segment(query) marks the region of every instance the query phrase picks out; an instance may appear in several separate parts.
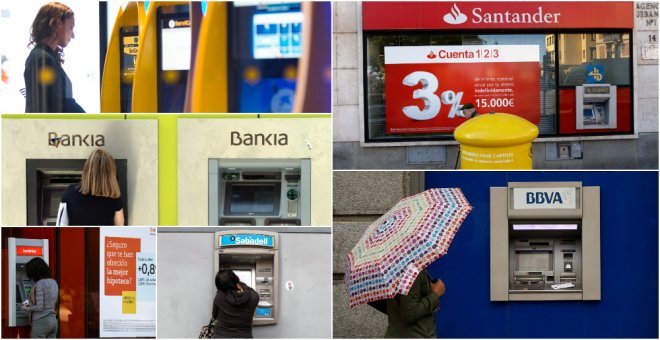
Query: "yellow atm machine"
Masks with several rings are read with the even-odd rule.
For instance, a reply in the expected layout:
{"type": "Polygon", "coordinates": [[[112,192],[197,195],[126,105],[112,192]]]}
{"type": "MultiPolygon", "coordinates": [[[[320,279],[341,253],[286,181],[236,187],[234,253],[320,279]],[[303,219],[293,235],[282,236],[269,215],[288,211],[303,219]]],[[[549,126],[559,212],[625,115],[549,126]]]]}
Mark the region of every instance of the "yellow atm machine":
{"type": "Polygon", "coordinates": [[[27,277],[26,270],[26,266],[27,262],[36,257],[40,257],[44,259],[47,264],[49,262],[48,253],[48,239],[30,239],[8,238],[8,289],[9,287],[7,306],[9,318],[8,322],[10,327],[23,326],[28,326],[28,313],[22,310],[21,305],[27,302],[32,286],[32,281],[27,277]]]}
{"type": "Polygon", "coordinates": [[[101,112],[119,112],[126,113],[132,111],[132,100],[133,84],[139,45],[139,26],[145,19],[146,14],[143,2],[130,1],[119,9],[111,34],[105,59],[101,91],[101,112]]]}
{"type": "Polygon", "coordinates": [[[311,224],[311,159],[209,159],[209,225],[232,226],[298,226],[311,224]]]}
{"type": "Polygon", "coordinates": [[[150,2],[145,20],[140,26],[138,52],[135,67],[132,98],[132,112],[187,112],[186,103],[189,92],[189,72],[192,68],[196,49],[196,38],[201,20],[201,2],[188,2],[174,1],[172,2],[150,2]]]}
{"type": "Polygon", "coordinates": [[[581,182],[510,182],[506,188],[491,188],[490,193],[491,224],[490,229],[490,259],[491,281],[490,291],[491,301],[587,300],[600,300],[600,204],[599,187],[583,187],[581,182]]]}
{"type": "Polygon", "coordinates": [[[239,278],[243,282],[255,290],[259,295],[260,299],[253,318],[253,325],[263,325],[276,324],[278,320],[279,258],[279,239],[277,233],[252,230],[237,230],[233,231],[215,232],[215,268],[214,275],[220,269],[231,269],[239,278]]]}
{"type": "Polygon", "coordinates": [[[257,2],[209,2],[207,13],[201,28],[192,93],[192,112],[280,113],[297,112],[330,112],[331,61],[328,52],[331,48],[331,14],[329,2],[303,3],[287,1],[257,2]]]}

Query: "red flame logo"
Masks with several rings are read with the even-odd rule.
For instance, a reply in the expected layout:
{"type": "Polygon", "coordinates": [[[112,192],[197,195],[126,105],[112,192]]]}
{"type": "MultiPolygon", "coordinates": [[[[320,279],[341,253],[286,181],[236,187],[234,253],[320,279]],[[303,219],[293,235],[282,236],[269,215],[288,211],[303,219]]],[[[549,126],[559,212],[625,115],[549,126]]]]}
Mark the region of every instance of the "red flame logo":
{"type": "Polygon", "coordinates": [[[428,59],[432,59],[436,58],[436,53],[435,55],[433,51],[431,51],[427,56],[428,59]]]}

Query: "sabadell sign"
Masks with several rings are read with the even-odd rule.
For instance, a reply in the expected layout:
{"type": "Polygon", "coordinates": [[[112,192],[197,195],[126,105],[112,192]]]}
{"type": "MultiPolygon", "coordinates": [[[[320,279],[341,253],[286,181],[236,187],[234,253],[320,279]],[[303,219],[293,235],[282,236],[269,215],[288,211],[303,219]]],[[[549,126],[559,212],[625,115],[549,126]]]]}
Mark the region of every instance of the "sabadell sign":
{"type": "Polygon", "coordinates": [[[487,28],[505,29],[572,28],[615,28],[624,29],[633,27],[634,19],[633,2],[548,2],[544,1],[530,2],[476,2],[362,2],[363,30],[450,29],[464,29],[487,28]]]}

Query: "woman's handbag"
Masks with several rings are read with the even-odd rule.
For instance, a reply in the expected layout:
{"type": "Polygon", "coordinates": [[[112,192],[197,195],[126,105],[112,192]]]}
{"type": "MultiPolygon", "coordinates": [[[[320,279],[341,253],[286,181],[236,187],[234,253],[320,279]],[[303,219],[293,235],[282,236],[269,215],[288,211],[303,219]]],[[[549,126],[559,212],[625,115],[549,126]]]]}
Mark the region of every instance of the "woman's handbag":
{"type": "Polygon", "coordinates": [[[202,329],[199,334],[198,338],[201,339],[209,339],[213,337],[213,325],[216,319],[212,318],[211,319],[208,325],[202,327],[202,329]]]}

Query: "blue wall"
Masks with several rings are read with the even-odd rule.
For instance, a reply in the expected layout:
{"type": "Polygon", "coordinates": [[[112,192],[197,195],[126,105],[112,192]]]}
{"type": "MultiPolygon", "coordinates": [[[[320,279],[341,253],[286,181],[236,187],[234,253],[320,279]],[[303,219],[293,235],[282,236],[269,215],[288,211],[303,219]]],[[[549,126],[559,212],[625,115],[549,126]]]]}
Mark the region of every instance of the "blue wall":
{"type": "Polygon", "coordinates": [[[442,278],[448,288],[441,300],[441,308],[437,315],[437,325],[439,338],[613,338],[658,338],[658,172],[498,172],[439,171],[426,173],[426,187],[460,187],[474,208],[456,236],[447,254],[428,268],[432,275],[442,278]],[[489,188],[495,186],[506,187],[508,181],[580,181],[585,186],[601,186],[601,301],[511,302],[489,302],[489,188]]]}

